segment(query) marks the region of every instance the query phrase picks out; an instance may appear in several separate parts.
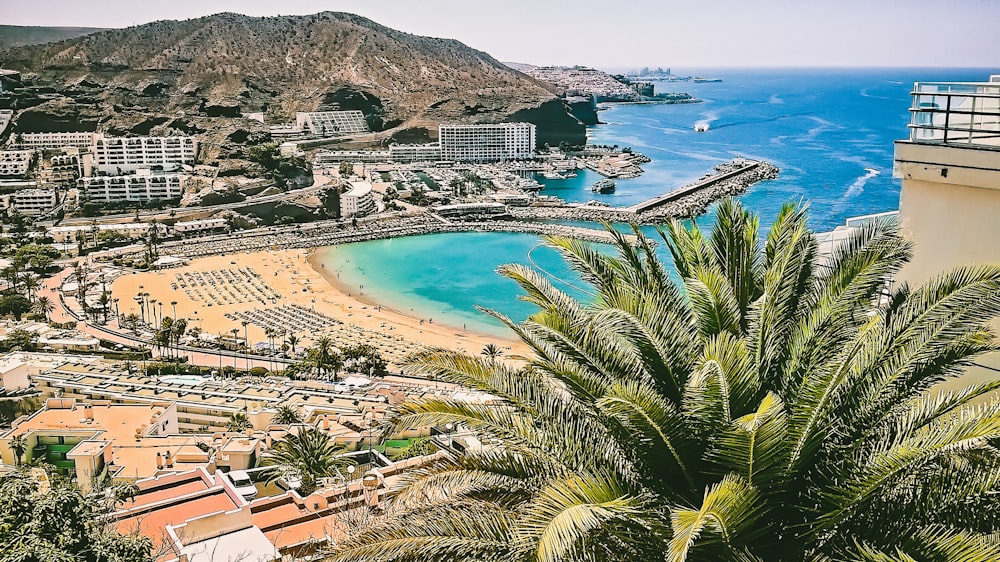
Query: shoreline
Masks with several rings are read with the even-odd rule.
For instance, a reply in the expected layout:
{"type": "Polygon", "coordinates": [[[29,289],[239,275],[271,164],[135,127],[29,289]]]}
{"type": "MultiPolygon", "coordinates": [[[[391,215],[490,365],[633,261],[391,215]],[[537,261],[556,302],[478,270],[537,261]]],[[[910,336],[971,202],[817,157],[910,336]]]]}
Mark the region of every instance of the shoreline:
{"type": "MultiPolygon", "coordinates": [[[[225,336],[234,329],[238,330],[237,339],[242,342],[245,333],[251,346],[268,341],[264,326],[251,321],[243,330],[241,314],[282,314],[294,307],[311,317],[322,316],[328,320],[323,326],[310,326],[307,321],[297,325],[287,320],[276,325],[299,338],[296,348],[299,352],[323,335],[331,338],[335,347],[368,343],[376,347],[391,366],[398,368],[403,358],[421,347],[441,347],[477,355],[482,348],[491,343],[503,348],[505,356],[528,354],[528,347],[512,336],[502,337],[469,330],[454,329],[446,324],[421,322],[421,319],[384,305],[340,282],[335,275],[323,275],[324,268],[315,265],[319,257],[315,250],[293,249],[276,250],[272,249],[196,258],[183,267],[122,275],[111,284],[112,297],[120,299],[122,313],[137,312],[133,297],[140,289],[167,306],[161,308],[163,316],[172,316],[175,305],[177,317],[186,319],[205,334],[225,336]],[[237,282],[192,283],[178,281],[197,276],[216,275],[220,272],[233,272],[237,282]],[[257,296],[245,297],[240,288],[253,295],[261,294],[250,287],[251,283],[272,298],[263,300],[257,296]],[[254,274],[242,278],[240,270],[254,274]]],[[[279,346],[284,336],[278,336],[279,346]]]]}
{"type": "Polygon", "coordinates": [[[358,288],[342,280],[336,275],[334,270],[326,269],[321,261],[319,251],[324,248],[336,247],[336,246],[315,247],[308,250],[305,257],[306,263],[317,273],[337,292],[361,303],[378,308],[378,312],[397,315],[415,322],[417,329],[431,331],[446,331],[457,332],[453,335],[458,337],[493,338],[511,346],[524,344],[512,334],[506,335],[497,335],[457,326],[447,322],[447,317],[436,323],[420,323],[424,320],[414,314],[403,311],[362,292],[358,293],[358,288]]]}

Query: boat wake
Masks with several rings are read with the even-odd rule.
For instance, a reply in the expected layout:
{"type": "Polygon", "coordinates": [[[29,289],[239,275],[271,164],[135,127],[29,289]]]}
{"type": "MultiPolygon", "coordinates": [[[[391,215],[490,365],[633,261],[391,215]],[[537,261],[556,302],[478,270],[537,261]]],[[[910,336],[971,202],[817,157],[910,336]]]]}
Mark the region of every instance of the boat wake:
{"type": "Polygon", "coordinates": [[[845,194],[845,197],[852,197],[863,193],[865,184],[871,179],[879,175],[880,171],[874,168],[865,168],[866,174],[857,178],[849,187],[845,194]]]}

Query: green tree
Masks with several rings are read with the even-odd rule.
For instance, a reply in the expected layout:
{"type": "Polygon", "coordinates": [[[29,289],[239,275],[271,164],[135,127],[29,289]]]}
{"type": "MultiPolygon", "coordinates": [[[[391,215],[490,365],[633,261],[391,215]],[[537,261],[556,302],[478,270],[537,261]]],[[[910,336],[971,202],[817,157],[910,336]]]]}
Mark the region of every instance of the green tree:
{"type": "Polygon", "coordinates": [[[27,449],[27,441],[23,435],[17,435],[10,439],[10,448],[14,455],[15,466],[20,468],[25,453],[27,449]]]}
{"type": "Polygon", "coordinates": [[[362,374],[378,376],[384,376],[388,374],[386,362],[377,349],[372,345],[364,343],[346,347],[343,350],[343,358],[345,363],[350,362],[354,371],[362,374]]]}
{"type": "Polygon", "coordinates": [[[7,334],[3,341],[3,346],[5,350],[12,351],[16,350],[25,351],[33,351],[37,348],[38,334],[20,328],[12,331],[7,334]]]}
{"type": "Polygon", "coordinates": [[[350,459],[343,457],[344,447],[338,444],[327,434],[313,427],[301,429],[296,433],[290,433],[286,438],[279,442],[264,456],[263,464],[272,468],[264,472],[269,483],[283,477],[296,476],[301,479],[302,484],[299,490],[302,495],[307,495],[314,491],[320,478],[337,476],[340,468],[353,464],[350,459]]]}
{"type": "Polygon", "coordinates": [[[503,352],[497,345],[493,343],[488,343],[482,350],[481,354],[489,359],[494,360],[498,359],[502,356],[503,352]]]}
{"type": "Polygon", "coordinates": [[[333,370],[333,380],[336,381],[340,369],[343,365],[343,360],[340,354],[333,350],[332,341],[327,336],[321,336],[308,351],[308,360],[314,368],[317,378],[322,379],[326,377],[328,371],[333,370]]]}
{"type": "Polygon", "coordinates": [[[99,562],[152,560],[152,542],[147,538],[137,534],[120,535],[106,516],[114,507],[97,496],[86,496],[77,488],[58,477],[51,479],[51,485],[44,491],[39,488],[38,479],[25,473],[16,473],[0,480],[0,555],[5,560],[32,562],[99,562]]]}
{"type": "Polygon", "coordinates": [[[236,412],[231,415],[227,424],[227,432],[241,433],[254,427],[245,412],[236,412]]]}
{"type": "Polygon", "coordinates": [[[18,294],[11,294],[0,297],[0,315],[12,315],[19,322],[23,314],[32,310],[32,304],[25,296],[18,294]]]}
{"type": "Polygon", "coordinates": [[[276,413],[272,419],[272,423],[283,425],[291,425],[303,422],[302,417],[297,408],[290,404],[281,404],[276,408],[276,413]]]}
{"type": "Polygon", "coordinates": [[[55,309],[55,305],[49,297],[42,295],[44,296],[37,297],[33,306],[33,310],[38,314],[42,314],[47,322],[51,313],[55,309]]]}
{"type": "Polygon", "coordinates": [[[618,256],[609,256],[573,239],[548,238],[592,290],[593,300],[583,303],[556,289],[544,274],[521,265],[503,266],[501,272],[519,283],[540,311],[518,325],[495,313],[535,351],[525,369],[441,349],[417,354],[408,370],[493,394],[504,404],[472,404],[431,397],[404,405],[393,422],[398,428],[450,423],[470,428],[498,444],[431,470],[399,494],[395,516],[340,546],[337,560],[821,560],[1000,560],[1000,462],[1000,403],[974,404],[1000,387],[1000,380],[949,391],[931,390],[936,383],[957,377],[976,356],[998,348],[985,323],[1000,314],[1000,266],[967,267],[939,275],[923,286],[886,288],[886,280],[910,259],[911,249],[892,224],[876,221],[860,228],[822,265],[803,209],[786,205],[762,241],[757,218],[729,199],[719,206],[716,225],[710,232],[672,222],[663,237],[682,281],[679,287],[658,260],[652,243],[636,228],[637,244],[609,227],[618,256]]]}

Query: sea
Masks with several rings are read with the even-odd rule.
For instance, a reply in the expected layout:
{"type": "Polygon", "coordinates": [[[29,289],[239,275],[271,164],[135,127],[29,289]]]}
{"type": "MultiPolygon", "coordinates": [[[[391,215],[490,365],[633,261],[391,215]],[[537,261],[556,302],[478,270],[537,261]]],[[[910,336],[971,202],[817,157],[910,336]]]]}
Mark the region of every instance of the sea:
{"type": "MultiPolygon", "coordinates": [[[[718,164],[737,156],[766,160],[781,168],[778,179],[756,184],[740,197],[744,206],[760,214],[763,226],[770,223],[787,200],[808,205],[811,228],[817,231],[831,230],[850,217],[898,209],[900,181],[892,177],[893,142],[908,136],[910,93],[915,81],[984,81],[999,69],[870,68],[862,69],[685,69],[674,72],[721,79],[721,82],[655,82],[656,92],[687,92],[703,103],[670,105],[604,104],[599,116],[602,123],[589,129],[589,143],[630,148],[651,158],[640,177],[617,181],[616,193],[597,196],[589,188],[600,177],[588,170],[565,180],[538,179],[545,185],[543,193],[572,201],[600,200],[611,205],[629,205],[666,192],[702,177],[718,164]],[[707,132],[694,132],[696,124],[708,124],[707,132]]],[[[525,263],[542,271],[557,287],[585,300],[588,294],[558,255],[534,235],[506,233],[450,233],[357,243],[318,250],[326,269],[338,272],[340,280],[384,306],[461,329],[502,336],[512,336],[500,323],[480,311],[478,307],[497,310],[520,322],[537,309],[519,299],[520,287],[495,272],[504,263],[525,263]]],[[[712,209],[697,224],[711,226],[712,209]]],[[[669,255],[661,251],[661,258],[669,264],[669,255]]]]}

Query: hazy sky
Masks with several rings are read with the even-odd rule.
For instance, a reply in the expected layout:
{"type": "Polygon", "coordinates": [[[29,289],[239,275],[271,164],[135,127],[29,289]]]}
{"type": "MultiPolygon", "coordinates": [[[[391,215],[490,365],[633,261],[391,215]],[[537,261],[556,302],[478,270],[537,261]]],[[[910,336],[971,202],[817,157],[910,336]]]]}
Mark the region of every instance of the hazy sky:
{"type": "Polygon", "coordinates": [[[100,0],[78,1],[36,0],[0,0],[0,24],[121,27],[162,19],[186,19],[226,11],[255,15],[306,14],[327,10],[357,13],[392,28],[415,34],[454,38],[503,60],[536,64],[583,64],[607,69],[646,66],[694,67],[757,66],[893,66],[1000,67],[1000,0],[636,0],[629,2],[578,0],[504,0],[480,3],[473,0],[215,0],[100,0]]]}

